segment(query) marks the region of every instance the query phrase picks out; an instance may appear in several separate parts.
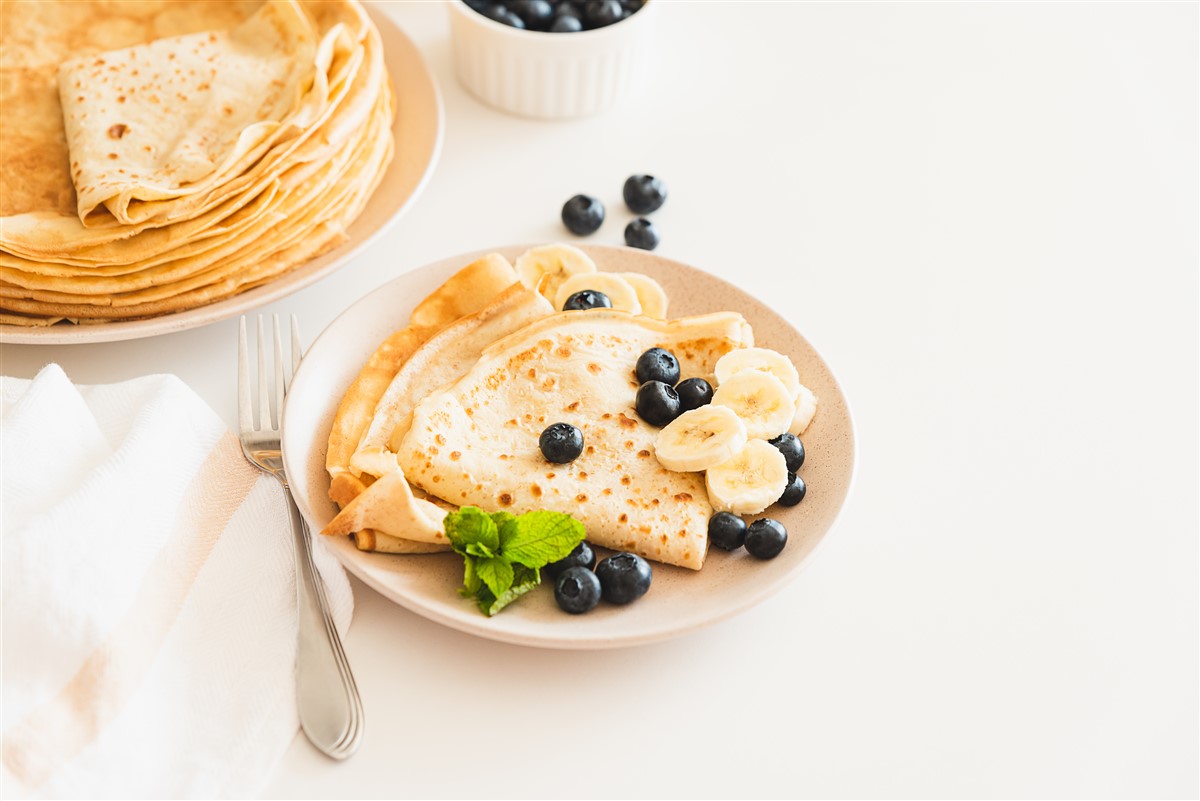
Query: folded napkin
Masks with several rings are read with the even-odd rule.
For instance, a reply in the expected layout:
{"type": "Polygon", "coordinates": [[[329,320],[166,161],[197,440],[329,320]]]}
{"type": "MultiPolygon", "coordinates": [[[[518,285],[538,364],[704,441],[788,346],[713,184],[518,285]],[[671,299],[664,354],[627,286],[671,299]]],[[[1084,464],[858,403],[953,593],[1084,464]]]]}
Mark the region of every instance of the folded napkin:
{"type": "MultiPolygon", "coordinates": [[[[280,484],[244,461],[236,437],[201,399],[175,376],[155,375],[107,386],[75,387],[57,365],[49,365],[33,381],[0,377],[2,596],[2,777],[5,797],[236,797],[257,795],[298,729],[293,670],[297,627],[292,539],[280,484]]],[[[347,628],[354,604],[346,575],[319,543],[314,553],[340,630],[347,628]]]]}

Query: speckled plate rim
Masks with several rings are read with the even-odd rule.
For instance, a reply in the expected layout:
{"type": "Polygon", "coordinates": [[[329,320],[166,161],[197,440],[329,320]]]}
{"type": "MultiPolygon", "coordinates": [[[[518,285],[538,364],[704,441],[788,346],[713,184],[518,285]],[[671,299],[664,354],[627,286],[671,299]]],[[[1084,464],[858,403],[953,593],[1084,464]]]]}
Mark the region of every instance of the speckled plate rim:
{"type": "Polygon", "coordinates": [[[280,299],[310,285],[340,269],[378,238],[414,203],[428,183],[439,158],[444,138],[444,108],[437,82],[416,45],[381,9],[367,2],[366,9],[380,31],[389,76],[397,96],[398,113],[393,128],[397,152],[363,213],[348,227],[349,242],[264,285],[215,303],[159,317],[111,323],[74,325],[60,324],[40,328],[0,325],[0,343],[61,345],[129,340],[182,331],[227,319],[280,299]]]}
{"type": "MultiPolygon", "coordinates": [[[[720,298],[720,304],[684,302],[679,313],[695,314],[729,307],[747,314],[759,344],[770,346],[790,337],[789,353],[801,368],[801,377],[821,398],[818,414],[804,438],[808,454],[801,472],[811,488],[804,502],[791,510],[774,507],[765,514],[782,520],[790,531],[790,544],[777,559],[762,563],[741,552],[732,555],[713,549],[700,573],[656,564],[652,592],[627,608],[602,605],[586,615],[570,616],[558,610],[547,588],[540,588],[492,619],[483,616],[471,602],[458,597],[456,590],[461,580],[461,559],[453,554],[402,556],[359,552],[349,539],[318,538],[353,575],[388,599],[428,619],[464,633],[513,644],[562,649],[593,649],[632,646],[678,636],[723,621],[764,601],[796,578],[826,540],[851,494],[855,478],[856,439],[851,409],[829,365],[801,334],[768,305],[709,273],[647,252],[628,248],[582,245],[602,269],[643,271],[661,280],[675,305],[677,296],[689,291],[720,298]],[[808,472],[828,456],[815,485],[808,472]],[[772,328],[773,337],[758,337],[760,327],[772,328]]],[[[399,277],[365,295],[339,315],[310,346],[289,391],[283,422],[283,457],[297,503],[310,527],[316,532],[332,518],[337,508],[327,500],[328,479],[324,469],[326,442],[333,414],[345,388],[377,344],[406,322],[412,307],[456,270],[487,252],[499,252],[512,259],[529,246],[523,245],[487,249],[443,259],[399,277]]]]}

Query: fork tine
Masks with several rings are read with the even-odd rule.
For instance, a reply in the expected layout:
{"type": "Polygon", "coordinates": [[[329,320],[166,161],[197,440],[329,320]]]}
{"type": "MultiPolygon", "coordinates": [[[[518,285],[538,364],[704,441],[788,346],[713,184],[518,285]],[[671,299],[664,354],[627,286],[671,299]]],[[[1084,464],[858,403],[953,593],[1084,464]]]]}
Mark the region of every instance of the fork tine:
{"type": "Polygon", "coordinates": [[[238,366],[238,420],[241,433],[245,433],[253,429],[253,410],[251,396],[251,388],[249,374],[246,317],[242,316],[239,323],[238,366]]]}
{"type": "Polygon", "coordinates": [[[303,350],[300,335],[297,316],[293,313],[290,318],[291,328],[291,346],[292,368],[292,378],[294,378],[299,366],[303,350]]]}
{"type": "Polygon", "coordinates": [[[282,409],[285,390],[285,372],[282,350],[282,338],[280,330],[279,314],[273,314],[273,341],[275,372],[275,385],[276,389],[275,400],[275,412],[273,429],[281,429],[282,409]]]}
{"type": "Polygon", "coordinates": [[[259,418],[258,425],[259,429],[270,429],[272,424],[265,352],[265,343],[264,320],[260,314],[257,321],[258,382],[259,388],[259,418]]]}

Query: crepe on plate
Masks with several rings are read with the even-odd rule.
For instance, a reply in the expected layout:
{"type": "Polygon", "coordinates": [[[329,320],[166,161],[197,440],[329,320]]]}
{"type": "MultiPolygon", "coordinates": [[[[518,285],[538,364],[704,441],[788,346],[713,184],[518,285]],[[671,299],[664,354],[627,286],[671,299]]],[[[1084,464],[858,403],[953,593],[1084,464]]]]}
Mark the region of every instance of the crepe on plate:
{"type": "Polygon", "coordinates": [[[425,503],[475,504],[487,509],[560,509],[581,518],[596,544],[635,551],[663,562],[699,569],[705,554],[707,520],[711,513],[701,476],[667,471],[651,456],[656,430],[639,420],[633,407],[636,358],[647,348],[663,345],[679,353],[686,374],[711,377],[717,359],[731,349],[752,344],[751,329],[739,315],[730,313],[668,321],[609,311],[555,313],[546,300],[522,283],[510,286],[485,305],[433,334],[421,326],[421,311],[454,288],[465,287],[477,263],[460,272],[419,307],[410,326],[389,338],[411,346],[419,337],[423,342],[402,358],[380,358],[401,349],[380,347],[345,397],[335,417],[327,458],[332,497],[344,508],[323,532],[332,535],[354,534],[359,548],[407,553],[446,548],[438,514],[425,503]],[[538,452],[537,437],[549,422],[566,421],[580,425],[589,448],[570,466],[549,465],[538,452]],[[395,371],[386,390],[380,390],[381,373],[395,371]],[[474,397],[469,415],[461,399],[474,397]],[[347,444],[357,433],[359,441],[351,453],[347,444]],[[381,372],[377,363],[399,364],[381,372]]]}
{"type": "Polygon", "coordinates": [[[390,125],[395,112],[377,29],[354,0],[196,3],[168,0],[156,3],[6,3],[0,34],[0,97],[6,116],[0,144],[0,323],[41,326],[63,319],[86,322],[147,317],[208,304],[269,281],[345,241],[346,229],[362,210],[394,154],[390,125]]]}

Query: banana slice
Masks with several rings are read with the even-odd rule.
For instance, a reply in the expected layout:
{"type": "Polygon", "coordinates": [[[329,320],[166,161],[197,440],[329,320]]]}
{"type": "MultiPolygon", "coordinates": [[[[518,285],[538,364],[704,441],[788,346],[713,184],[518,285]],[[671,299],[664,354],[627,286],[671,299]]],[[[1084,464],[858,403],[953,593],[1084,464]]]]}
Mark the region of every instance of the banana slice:
{"type": "Polygon", "coordinates": [[[796,402],[796,412],[788,431],[797,436],[802,435],[811,422],[816,413],[818,400],[814,393],[802,384],[796,402]]]}
{"type": "Polygon", "coordinates": [[[665,320],[667,315],[668,299],[663,287],[655,280],[641,273],[627,272],[617,274],[628,282],[635,289],[644,316],[665,320]]]}
{"type": "Polygon", "coordinates": [[[781,381],[787,389],[790,397],[795,400],[800,392],[801,386],[797,370],[788,357],[770,349],[755,347],[734,349],[721,358],[715,365],[715,375],[719,385],[743,370],[756,370],[773,375],[781,381]]]}
{"type": "Polygon", "coordinates": [[[552,303],[559,285],[568,277],[580,273],[594,273],[597,269],[595,264],[588,255],[574,246],[563,244],[551,244],[530,248],[516,259],[515,268],[520,281],[527,287],[537,290],[552,303]]]}
{"type": "Polygon", "coordinates": [[[744,421],[748,437],[752,439],[771,439],[787,431],[793,422],[796,410],[791,394],[781,380],[772,374],[751,369],[742,371],[720,383],[712,399],[711,404],[730,407],[744,421]]]}
{"type": "Polygon", "coordinates": [[[737,454],[746,444],[748,440],[744,423],[732,410],[727,407],[709,404],[686,412],[664,427],[659,433],[655,442],[655,453],[658,460],[667,469],[680,472],[702,471],[727,461],[737,454]]]}
{"type": "Polygon", "coordinates": [[[553,302],[556,309],[560,310],[572,294],[584,290],[598,291],[608,296],[614,309],[640,314],[642,310],[637,293],[627,280],[614,273],[595,272],[571,275],[558,286],[553,302]]]}
{"type": "Polygon", "coordinates": [[[785,456],[777,449],[762,439],[752,439],[731,459],[706,471],[706,485],[710,502],[716,511],[727,511],[736,514],[754,514],[762,511],[779,499],[787,485],[788,474],[785,456]]]}

